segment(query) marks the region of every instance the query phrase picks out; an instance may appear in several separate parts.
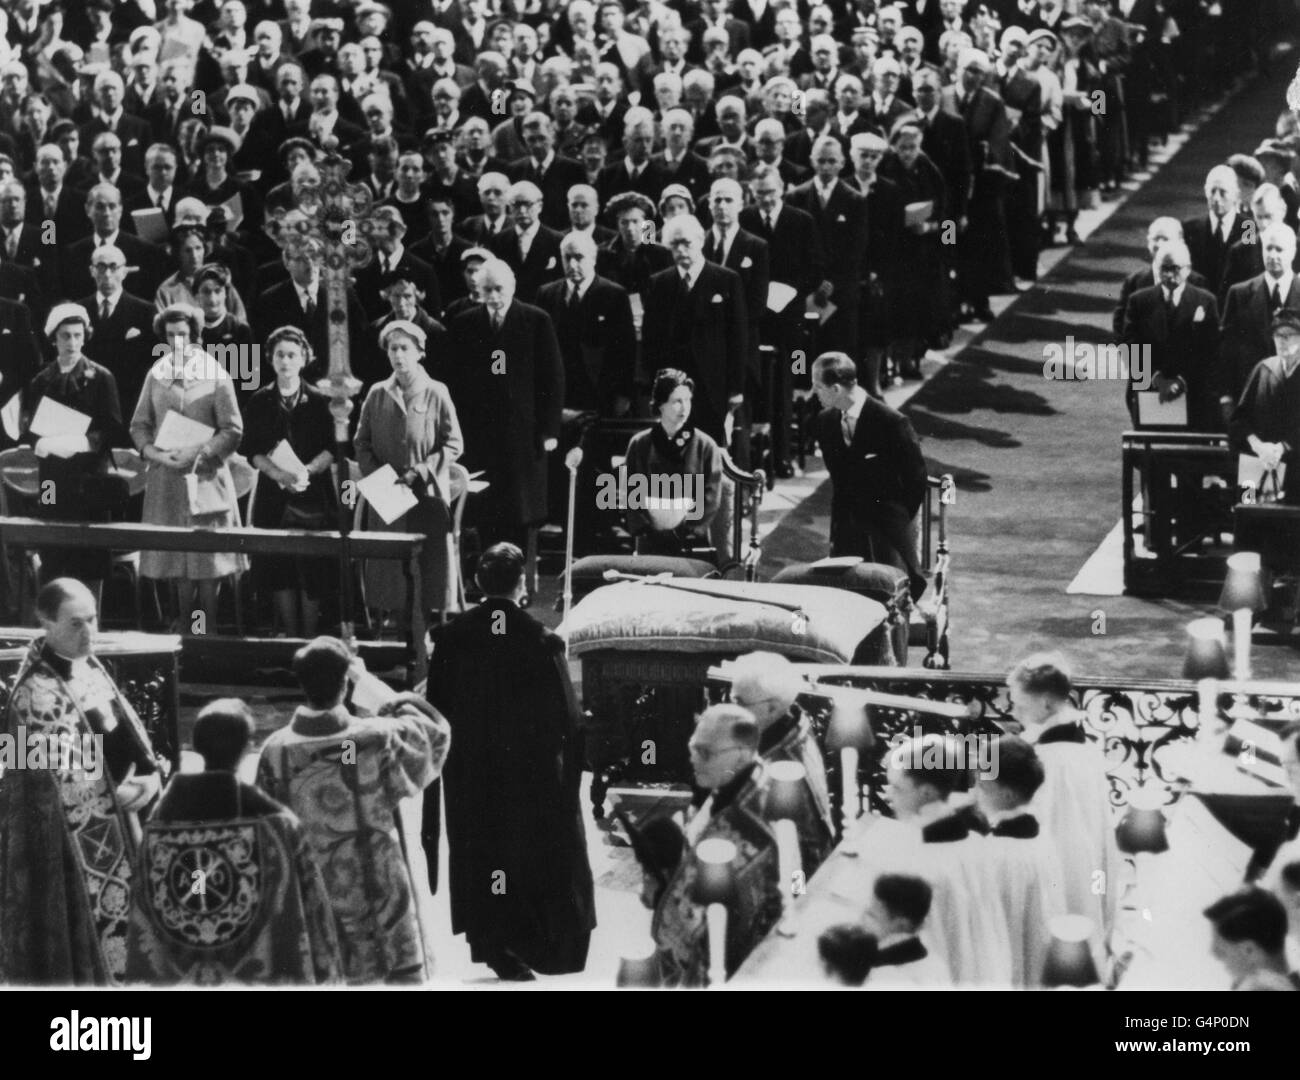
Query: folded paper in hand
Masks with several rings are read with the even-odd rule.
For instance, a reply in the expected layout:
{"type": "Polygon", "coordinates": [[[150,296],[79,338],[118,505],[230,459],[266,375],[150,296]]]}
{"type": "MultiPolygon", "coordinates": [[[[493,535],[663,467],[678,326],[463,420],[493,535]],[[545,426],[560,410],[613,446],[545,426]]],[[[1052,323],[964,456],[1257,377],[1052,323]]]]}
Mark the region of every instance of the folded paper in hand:
{"type": "Polygon", "coordinates": [[[776,313],[783,312],[793,300],[797,294],[797,289],[783,282],[770,281],[766,303],[767,308],[776,313]]]}
{"type": "Polygon", "coordinates": [[[396,696],[395,692],[386,684],[376,676],[363,669],[353,670],[352,707],[361,716],[378,715],[383,706],[391,702],[396,696]]]}
{"type": "Polygon", "coordinates": [[[1184,428],[1188,426],[1187,403],[1186,395],[1182,395],[1167,402],[1160,402],[1158,391],[1139,391],[1136,395],[1137,400],[1138,422],[1141,427],[1179,427],[1184,428]]]}
{"type": "Polygon", "coordinates": [[[632,292],[628,296],[635,328],[639,329],[642,325],[644,316],[644,307],[640,292],[632,292]]]}
{"type": "Polygon", "coordinates": [[[175,410],[168,410],[152,442],[158,450],[164,451],[183,450],[204,444],[215,435],[215,428],[192,419],[175,410]]]}
{"type": "Polygon", "coordinates": [[[272,450],[268,457],[271,463],[280,469],[293,474],[302,474],[307,472],[306,467],[287,441],[283,438],[272,450]]]}
{"type": "Polygon", "coordinates": [[[89,416],[45,396],[41,399],[31,424],[31,432],[39,437],[72,436],[85,436],[92,420],[89,416]]]}
{"type": "Polygon", "coordinates": [[[934,202],[929,200],[908,204],[905,208],[905,226],[909,227],[928,222],[934,209],[934,202]]]}
{"type": "Polygon", "coordinates": [[[242,195],[236,191],[231,197],[220,204],[224,208],[226,215],[226,233],[233,233],[238,229],[244,218],[242,195]]]}
{"type": "Polygon", "coordinates": [[[384,466],[358,482],[357,488],[385,524],[391,524],[410,510],[417,504],[417,499],[408,486],[400,484],[395,470],[389,464],[384,466]]]}

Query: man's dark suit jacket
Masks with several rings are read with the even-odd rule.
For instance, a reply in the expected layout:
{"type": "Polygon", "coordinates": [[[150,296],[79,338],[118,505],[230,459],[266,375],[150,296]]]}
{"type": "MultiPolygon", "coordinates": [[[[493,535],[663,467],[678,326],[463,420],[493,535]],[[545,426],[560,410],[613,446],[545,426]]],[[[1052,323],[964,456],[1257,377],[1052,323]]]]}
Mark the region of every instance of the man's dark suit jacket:
{"type": "Polygon", "coordinates": [[[631,308],[626,289],[597,275],[573,311],[567,301],[569,282],[563,279],[544,284],[537,294],[537,306],[549,314],[554,325],[565,369],[565,408],[585,411],[595,411],[606,417],[614,416],[615,397],[632,398],[636,341],[631,308]]]}
{"type": "MultiPolygon", "coordinates": [[[[354,273],[352,284],[369,321],[373,321],[388,313],[390,304],[379,293],[382,272],[380,266],[380,253],[377,247],[369,264],[354,273]]],[[[425,294],[424,308],[435,314],[441,311],[442,304],[438,288],[438,283],[428,262],[413,253],[410,248],[404,248],[398,269],[410,275],[415,283],[425,294]]]]}
{"type": "Polygon", "coordinates": [[[563,234],[542,224],[532,242],[526,259],[521,258],[518,233],[513,227],[495,236],[488,248],[510,265],[516,276],[516,296],[526,304],[533,304],[542,284],[562,276],[563,270],[560,248],[563,234]]]}
{"type": "MultiPolygon", "coordinates": [[[[146,188],[129,195],[123,194],[123,229],[129,229],[134,235],[134,226],[131,212],[137,210],[149,210],[155,208],[151,191],[146,188]]],[[[171,199],[161,207],[169,227],[174,219],[175,204],[183,197],[182,184],[174,183],[171,190],[171,199]]]]}
{"type": "MultiPolygon", "coordinates": [[[[1220,365],[1226,379],[1229,393],[1237,400],[1256,364],[1276,354],[1271,332],[1272,310],[1269,284],[1264,273],[1228,288],[1222,318],[1222,334],[1219,353],[1220,365]]],[[[1289,294],[1283,298],[1283,307],[1300,314],[1300,277],[1293,277],[1289,294]]]]}
{"type": "Polygon", "coordinates": [[[543,200],[541,215],[542,224],[552,229],[563,230],[569,226],[567,203],[568,190],[573,186],[587,183],[586,172],[581,163],[556,154],[547,170],[539,178],[536,160],[530,156],[512,161],[507,169],[507,177],[513,182],[527,180],[537,185],[542,192],[543,200]]]}
{"type": "Polygon", "coordinates": [[[762,239],[768,246],[770,280],[785,283],[795,288],[799,295],[787,311],[802,307],[802,299],[822,282],[826,270],[820,233],[811,214],[795,206],[783,205],[776,220],[774,231],[769,231],[763,215],[757,207],[748,207],[741,211],[739,218],[742,229],[762,239]]]}
{"type": "Polygon", "coordinates": [[[664,188],[670,181],[661,166],[651,159],[646,163],[634,182],[630,176],[624,161],[604,166],[598,175],[595,185],[601,209],[602,221],[611,226],[617,224],[608,212],[609,201],[618,195],[628,192],[637,192],[649,198],[656,206],[664,188]]]}
{"type": "Polygon", "coordinates": [[[652,276],[644,300],[642,339],[645,370],[652,373],[667,366],[684,370],[697,382],[691,422],[725,446],[724,422],[730,397],[744,393],[748,355],[748,328],[743,283],[736,272],[706,261],[686,302],[681,295],[680,273],[675,265],[652,276]]]}
{"type": "Polygon", "coordinates": [[[817,223],[818,233],[822,241],[828,280],[834,285],[832,301],[838,307],[856,307],[858,303],[858,285],[867,229],[866,203],[861,194],[841,180],[837,181],[826,208],[822,208],[814,179],[810,180],[787,194],[787,203],[810,214],[817,223]]]}
{"type": "Polygon", "coordinates": [[[440,253],[435,249],[431,235],[411,247],[411,253],[429,263],[437,284],[437,308],[426,297],[425,308],[440,318],[454,301],[468,295],[468,288],[465,282],[461,254],[473,246],[459,236],[453,236],[446,249],[440,253]]]}
{"type": "Polygon", "coordinates": [[[154,359],[153,349],[157,343],[152,326],[157,310],[154,304],[124,291],[107,322],[100,319],[101,298],[95,291],[77,301],[91,316],[91,333],[84,347],[85,354],[111,371],[116,379],[123,415],[127,422],[134,411],[154,359]]]}
{"type": "Polygon", "coordinates": [[[822,410],[817,419],[817,440],[832,483],[831,548],[833,556],[858,555],[876,562],[897,562],[879,549],[883,540],[910,570],[917,559],[902,539],[908,524],[919,510],[927,487],[927,471],[920,444],[909,420],[896,410],[868,396],[859,415],[851,446],[844,442],[842,413],[837,409],[822,410]]]}
{"type": "MultiPolygon", "coordinates": [[[[1126,310],[1129,298],[1137,291],[1153,287],[1156,283],[1155,277],[1149,265],[1128,275],[1122,285],[1118,304],[1113,314],[1113,330],[1116,337],[1122,337],[1126,310]]],[[[1188,284],[1207,290],[1208,286],[1203,276],[1195,271],[1191,271],[1188,278],[1188,284]]]]}
{"type": "Polygon", "coordinates": [[[973,166],[964,124],[960,118],[939,108],[932,121],[927,121],[917,112],[911,118],[923,127],[922,150],[935,164],[943,177],[949,204],[942,213],[956,221],[966,214],[973,166]]]}
{"type": "Polygon", "coordinates": [[[9,259],[0,238],[0,263],[12,262],[31,270],[41,296],[30,298],[37,303],[43,300],[50,303],[58,294],[61,286],[60,253],[56,226],[54,243],[42,243],[43,223],[28,220],[21,226],[17,249],[13,261],[9,259]]]}
{"type": "MultiPolygon", "coordinates": [[[[62,247],[90,234],[93,228],[86,212],[86,192],[71,185],[65,180],[61,189],[52,220],[55,224],[58,245],[62,247]]],[[[27,189],[27,211],[30,221],[38,224],[46,220],[43,191],[34,183],[27,189]]]]}
{"type": "Polygon", "coordinates": [[[634,251],[629,252],[618,236],[599,250],[597,258],[597,274],[614,282],[630,293],[646,295],[652,275],[673,266],[672,253],[663,245],[642,242],[634,251]]]}
{"type": "MultiPolygon", "coordinates": [[[[770,279],[770,264],[768,247],[764,240],[740,227],[727,252],[725,267],[737,273],[742,280],[748,331],[748,359],[752,368],[757,371],[758,351],[758,326],[765,308],[770,279]]],[[[711,229],[706,235],[704,253],[706,260],[719,263],[715,231],[711,229]]]]}
{"type": "Polygon", "coordinates": [[[37,334],[34,326],[31,312],[25,304],[0,298],[0,400],[7,401],[17,392],[21,391],[40,368],[42,361],[37,334]]]}
{"type": "MultiPolygon", "coordinates": [[[[125,229],[119,229],[116,244],[125,257],[127,266],[138,268],[126,275],[125,284],[131,294],[152,300],[159,286],[168,274],[167,257],[162,249],[128,233],[125,229]]],[[[94,291],[95,285],[90,266],[97,239],[92,235],[78,240],[70,246],[60,260],[64,296],[84,295],[94,291]]]]}
{"type": "MultiPolygon", "coordinates": [[[[144,154],[151,142],[153,134],[148,121],[123,111],[116,130],[122,144],[122,168],[130,173],[145,175],[144,154]]],[[[90,148],[98,134],[108,131],[108,125],[97,114],[79,128],[80,147],[90,148]]]]}
{"type": "Polygon", "coordinates": [[[707,160],[689,149],[675,167],[669,167],[664,153],[654,154],[651,160],[659,167],[664,177],[664,186],[675,184],[682,184],[690,191],[692,199],[697,202],[707,194],[711,181],[707,160]]]}
{"type": "MultiPolygon", "coordinates": [[[[284,325],[294,325],[306,335],[314,353],[314,363],[304,373],[304,378],[313,381],[327,374],[329,361],[329,316],[326,289],[323,281],[319,283],[313,316],[309,319],[299,299],[296,287],[290,277],[269,287],[259,299],[254,320],[255,340],[264,342],[273,330],[284,325]]],[[[390,376],[392,371],[387,365],[370,367],[375,354],[368,340],[368,324],[362,307],[354,291],[350,287],[347,294],[349,347],[353,365],[353,374],[367,386],[390,376]]],[[[264,367],[269,368],[269,357],[264,357],[264,367]]]]}
{"type": "MultiPolygon", "coordinates": [[[[473,245],[487,246],[495,234],[489,230],[486,215],[482,214],[476,214],[456,223],[454,227],[455,232],[469,241],[473,245]]],[[[508,212],[503,218],[499,231],[508,231],[511,226],[508,212]]]]}
{"type": "Polygon", "coordinates": [[[1244,237],[1247,217],[1240,212],[1236,214],[1229,242],[1225,244],[1221,237],[1211,235],[1211,223],[1208,212],[1197,217],[1183,221],[1184,239],[1191,257],[1192,268],[1202,274],[1211,289],[1217,289],[1223,279],[1229,248],[1244,237]]]}
{"type": "MultiPolygon", "coordinates": [[[[1132,348],[1150,345],[1152,372],[1169,378],[1180,377],[1186,385],[1189,428],[1194,431],[1224,430],[1225,424],[1218,398],[1231,392],[1231,380],[1219,354],[1219,327],[1217,302],[1212,292],[1187,284],[1171,323],[1166,313],[1163,290],[1159,285],[1135,292],[1129,301],[1125,316],[1124,341],[1132,348]]],[[[1135,411],[1130,384],[1130,408],[1135,411]]]]}

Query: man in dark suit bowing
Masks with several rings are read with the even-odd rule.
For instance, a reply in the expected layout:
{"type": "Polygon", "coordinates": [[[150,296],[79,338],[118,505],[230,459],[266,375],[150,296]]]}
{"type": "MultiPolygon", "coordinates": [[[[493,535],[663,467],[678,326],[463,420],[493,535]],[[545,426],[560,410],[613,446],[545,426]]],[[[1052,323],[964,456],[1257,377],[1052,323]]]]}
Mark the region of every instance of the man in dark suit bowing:
{"type": "Polygon", "coordinates": [[[1257,238],[1262,254],[1265,272],[1228,289],[1223,312],[1219,359],[1226,383],[1226,393],[1230,397],[1229,408],[1237,401],[1255,365],[1276,354],[1271,329],[1273,317],[1281,310],[1300,312],[1300,288],[1293,267],[1297,239],[1288,226],[1281,223],[1268,226],[1257,238]]]}
{"type": "Polygon", "coordinates": [[[1240,191],[1238,178],[1233,169],[1226,165],[1217,165],[1209,171],[1205,182],[1206,214],[1183,221],[1184,240],[1190,253],[1192,269],[1200,273],[1213,289],[1221,282],[1229,248],[1246,234],[1245,223],[1247,219],[1239,210],[1240,191]]]}
{"type": "Polygon", "coordinates": [[[763,403],[756,403],[755,420],[773,424],[773,463],[779,477],[790,476],[790,428],[792,413],[792,362],[799,338],[800,324],[807,298],[824,279],[825,269],[820,237],[812,215],[784,203],[785,185],[778,170],[769,164],[758,164],[754,169],[749,185],[756,204],[740,212],[740,222],[744,229],[764,240],[768,247],[771,284],[779,284],[794,291],[789,299],[774,305],[765,298],[759,321],[760,342],[776,349],[772,369],[765,374],[763,403]]]}
{"type": "MultiPolygon", "coordinates": [[[[1122,284],[1118,303],[1112,317],[1113,329],[1116,338],[1122,335],[1125,315],[1129,298],[1138,290],[1152,287],[1157,284],[1152,262],[1161,247],[1173,241],[1183,241],[1183,225],[1177,218],[1163,216],[1154,219],[1148,227],[1146,234],[1147,259],[1141,267],[1127,276],[1122,284]]],[[[1200,288],[1209,288],[1204,277],[1193,270],[1189,276],[1189,283],[1200,288]]]]}
{"type": "MultiPolygon", "coordinates": [[[[462,463],[470,470],[483,470],[489,486],[472,505],[472,515],[484,546],[507,540],[528,551],[528,533],[544,521],[547,514],[547,456],[558,448],[565,391],[564,366],[552,321],[545,311],[516,299],[515,274],[501,259],[486,260],[480,271],[479,286],[483,301],[453,318],[449,326],[449,385],[460,416],[465,443],[462,463]]],[[[528,582],[529,591],[535,591],[535,581],[528,582]]]]}
{"type": "Polygon", "coordinates": [[[652,276],[645,297],[642,337],[644,369],[678,368],[692,377],[697,387],[691,413],[696,427],[726,446],[725,418],[743,404],[748,352],[748,329],[743,282],[733,270],[707,262],[704,255],[705,230],[692,215],[678,215],[663,226],[663,243],[672,253],[675,265],[652,276]]]}
{"type": "Polygon", "coordinates": [[[543,203],[542,191],[533,182],[525,180],[514,183],[507,192],[507,207],[511,217],[511,227],[494,236],[488,244],[490,250],[509,265],[515,277],[514,294],[525,303],[532,304],[541,286],[562,276],[563,272],[560,256],[560,244],[563,234],[543,224],[540,219],[543,203]]]}
{"type": "Polygon", "coordinates": [[[817,419],[817,439],[832,482],[831,549],[832,556],[858,555],[870,561],[890,564],[907,569],[913,598],[919,598],[927,586],[918,561],[917,535],[912,522],[921,507],[927,484],[926,465],[910,421],[892,408],[871,398],[857,382],[857,366],[847,354],[836,352],[820,355],[813,366],[812,385],[824,410],[817,419]]]}
{"type": "Polygon", "coordinates": [[[1148,389],[1158,392],[1161,403],[1186,395],[1189,428],[1194,431],[1225,431],[1233,402],[1226,366],[1219,359],[1219,312],[1213,293],[1189,284],[1190,258],[1186,245],[1175,240],[1159,250],[1152,264],[1159,284],[1133,293],[1126,311],[1123,336],[1131,351],[1150,346],[1150,373],[1133,370],[1137,365],[1130,364],[1130,383],[1127,396],[1134,425],[1138,425],[1137,392],[1148,389]],[[1150,379],[1150,388],[1139,385],[1134,377],[1144,374],[1150,379]]]}

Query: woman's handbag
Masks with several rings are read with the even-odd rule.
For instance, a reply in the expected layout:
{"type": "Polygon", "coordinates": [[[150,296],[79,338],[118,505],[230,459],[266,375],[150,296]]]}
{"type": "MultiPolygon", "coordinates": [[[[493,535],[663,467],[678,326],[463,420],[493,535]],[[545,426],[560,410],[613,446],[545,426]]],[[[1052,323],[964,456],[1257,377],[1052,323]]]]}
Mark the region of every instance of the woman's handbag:
{"type": "Polygon", "coordinates": [[[221,473],[216,473],[211,477],[200,477],[197,472],[197,458],[195,466],[185,477],[189,508],[191,516],[200,517],[224,514],[230,510],[231,500],[221,473]]]}

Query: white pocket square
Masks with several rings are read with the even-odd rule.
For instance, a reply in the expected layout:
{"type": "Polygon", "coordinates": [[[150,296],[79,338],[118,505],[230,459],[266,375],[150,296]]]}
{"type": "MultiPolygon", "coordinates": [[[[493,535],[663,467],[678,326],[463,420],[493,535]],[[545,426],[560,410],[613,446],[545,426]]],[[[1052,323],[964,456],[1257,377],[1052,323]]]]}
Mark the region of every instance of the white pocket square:
{"type": "Polygon", "coordinates": [[[546,268],[547,270],[555,268],[556,264],[556,259],[553,255],[548,261],[546,268]]]}
{"type": "Polygon", "coordinates": [[[740,264],[742,269],[746,269],[752,267],[753,261],[751,257],[745,255],[740,264]]]}
{"type": "Polygon", "coordinates": [[[606,321],[606,316],[602,314],[603,315],[598,315],[597,320],[598,322],[602,322],[606,321]]]}
{"type": "Polygon", "coordinates": [[[1203,306],[1198,306],[1194,315],[1193,320],[1194,323],[1198,323],[1204,321],[1205,317],[1205,311],[1203,306]]]}
{"type": "Polygon", "coordinates": [[[711,302],[715,304],[721,304],[723,301],[723,297],[719,294],[714,294],[712,297],[711,302]]]}
{"type": "Polygon", "coordinates": [[[6,327],[2,329],[4,330],[0,330],[0,334],[7,335],[11,335],[12,331],[10,328],[6,327]]]}
{"type": "Polygon", "coordinates": [[[139,328],[133,327],[126,332],[125,340],[132,340],[140,336],[142,332],[139,328]]]}
{"type": "Polygon", "coordinates": [[[842,223],[846,221],[846,216],[842,214],[837,216],[837,223],[842,223]]]}

